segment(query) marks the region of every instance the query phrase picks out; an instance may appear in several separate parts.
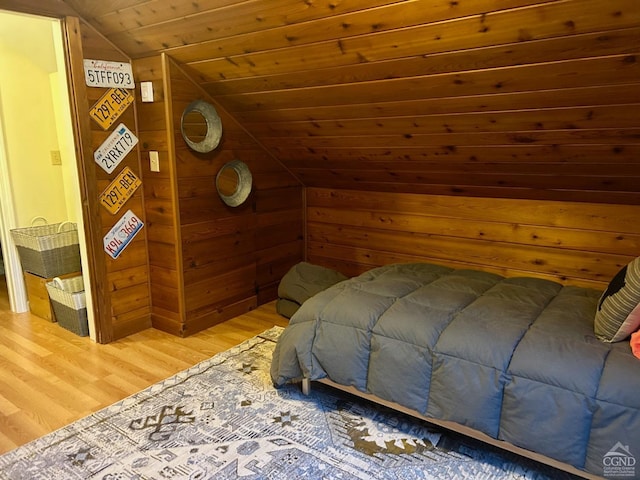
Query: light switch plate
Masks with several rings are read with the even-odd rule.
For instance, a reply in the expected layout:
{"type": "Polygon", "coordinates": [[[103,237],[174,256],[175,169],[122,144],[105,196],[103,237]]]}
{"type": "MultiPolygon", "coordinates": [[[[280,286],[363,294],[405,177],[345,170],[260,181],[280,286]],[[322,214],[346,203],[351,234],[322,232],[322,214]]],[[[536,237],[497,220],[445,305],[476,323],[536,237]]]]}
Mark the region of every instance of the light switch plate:
{"type": "Polygon", "coordinates": [[[51,164],[54,165],[60,165],[62,164],[61,155],[60,151],[56,150],[57,151],[50,151],[51,160],[51,164]]]}
{"type": "Polygon", "coordinates": [[[159,160],[159,156],[157,151],[151,151],[149,152],[150,164],[150,170],[153,172],[159,172],[160,170],[159,160]]]}
{"type": "Polygon", "coordinates": [[[154,97],[153,86],[152,82],[148,81],[145,81],[140,83],[141,89],[141,96],[142,102],[154,102],[154,97]]]}

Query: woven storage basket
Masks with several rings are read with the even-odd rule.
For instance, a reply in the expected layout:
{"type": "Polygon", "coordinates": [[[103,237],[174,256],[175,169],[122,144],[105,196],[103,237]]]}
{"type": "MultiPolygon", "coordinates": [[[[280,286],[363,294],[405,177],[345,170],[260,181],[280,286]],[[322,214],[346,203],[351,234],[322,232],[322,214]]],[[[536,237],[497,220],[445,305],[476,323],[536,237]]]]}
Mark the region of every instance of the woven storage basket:
{"type": "Polygon", "coordinates": [[[88,336],[88,325],[85,293],[83,279],[82,275],[66,279],[54,278],[52,282],[47,282],[46,286],[50,299],[55,318],[60,326],[81,336],[88,336]]]}
{"type": "Polygon", "coordinates": [[[37,275],[44,278],[52,278],[57,276],[80,271],[81,267],[77,224],[70,222],[57,223],[12,229],[11,233],[19,255],[23,271],[37,275]]]}

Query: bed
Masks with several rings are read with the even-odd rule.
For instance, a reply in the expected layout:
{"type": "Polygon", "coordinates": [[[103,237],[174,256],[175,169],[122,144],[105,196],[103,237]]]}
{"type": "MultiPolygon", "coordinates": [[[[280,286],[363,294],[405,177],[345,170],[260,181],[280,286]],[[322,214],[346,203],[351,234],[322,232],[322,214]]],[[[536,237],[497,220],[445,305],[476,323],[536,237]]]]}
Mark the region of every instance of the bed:
{"type": "MultiPolygon", "coordinates": [[[[329,287],[303,303],[280,338],[273,356],[271,375],[275,386],[293,382],[321,381],[588,478],[625,474],[635,478],[635,459],[640,457],[640,361],[633,356],[628,342],[605,342],[594,333],[594,317],[611,302],[616,307],[625,288],[609,289],[607,293],[536,278],[506,278],[492,273],[422,263],[385,265],[329,287]]],[[[634,274],[640,278],[640,259],[636,259],[634,274]]],[[[624,328],[634,329],[634,320],[624,328]]]]}

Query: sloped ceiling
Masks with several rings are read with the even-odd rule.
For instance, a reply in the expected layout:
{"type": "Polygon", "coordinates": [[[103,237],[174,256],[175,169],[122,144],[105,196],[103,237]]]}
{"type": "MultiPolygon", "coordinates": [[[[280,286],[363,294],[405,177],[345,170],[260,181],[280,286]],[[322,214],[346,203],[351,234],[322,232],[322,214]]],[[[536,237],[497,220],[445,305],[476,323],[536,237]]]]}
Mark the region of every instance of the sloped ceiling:
{"type": "Polygon", "coordinates": [[[487,196],[640,203],[640,2],[634,0],[197,0],[63,0],[133,59],[166,52],[193,73],[195,79],[308,186],[487,196]]]}

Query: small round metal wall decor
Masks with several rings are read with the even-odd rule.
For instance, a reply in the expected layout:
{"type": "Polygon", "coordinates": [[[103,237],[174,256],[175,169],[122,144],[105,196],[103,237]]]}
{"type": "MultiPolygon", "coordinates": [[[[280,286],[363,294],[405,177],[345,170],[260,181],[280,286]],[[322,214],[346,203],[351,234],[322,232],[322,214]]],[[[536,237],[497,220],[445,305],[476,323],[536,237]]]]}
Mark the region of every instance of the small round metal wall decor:
{"type": "Polygon", "coordinates": [[[189,147],[195,151],[201,153],[206,153],[212,151],[219,145],[222,135],[222,122],[214,106],[203,100],[199,99],[190,103],[183,112],[181,119],[181,131],[183,138],[189,147]],[[196,113],[200,114],[204,119],[206,123],[206,132],[200,142],[193,139],[200,136],[194,135],[190,128],[194,125],[189,120],[196,113]]]}
{"type": "Polygon", "coordinates": [[[236,159],[222,166],[216,177],[216,188],[220,197],[225,204],[231,207],[236,207],[244,203],[250,195],[252,187],[252,175],[248,166],[242,161],[236,159]]]}

